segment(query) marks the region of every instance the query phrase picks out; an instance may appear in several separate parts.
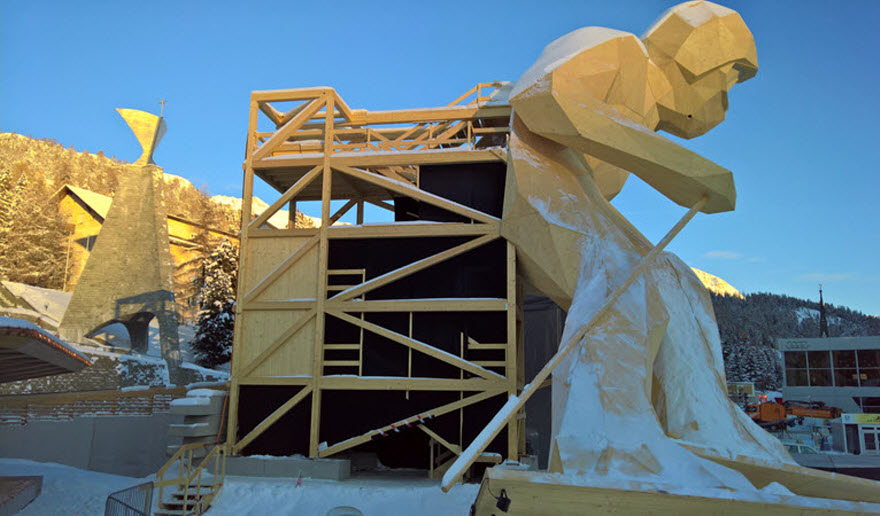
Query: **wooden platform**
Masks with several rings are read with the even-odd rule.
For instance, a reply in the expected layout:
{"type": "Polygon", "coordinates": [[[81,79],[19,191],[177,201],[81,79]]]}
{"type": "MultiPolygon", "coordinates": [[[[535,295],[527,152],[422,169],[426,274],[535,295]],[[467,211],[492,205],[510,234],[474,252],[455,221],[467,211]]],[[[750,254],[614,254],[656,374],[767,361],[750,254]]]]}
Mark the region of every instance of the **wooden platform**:
{"type": "Polygon", "coordinates": [[[43,477],[41,476],[4,476],[0,478],[0,516],[12,515],[17,513],[40,495],[43,477]]]}
{"type": "MultiPolygon", "coordinates": [[[[477,516],[551,514],[555,516],[571,516],[589,514],[616,515],[702,515],[755,516],[797,515],[802,516],[841,514],[864,514],[872,508],[864,504],[841,501],[841,507],[833,509],[809,507],[792,503],[770,503],[696,496],[677,495],[659,491],[639,491],[579,486],[547,482],[548,474],[544,472],[519,471],[491,468],[486,471],[475,505],[477,516]],[[504,512],[495,505],[503,489],[510,500],[508,511],[504,512]]],[[[792,497],[791,502],[796,502],[797,498],[792,497]]],[[[880,512],[880,504],[875,509],[880,512]]]]}

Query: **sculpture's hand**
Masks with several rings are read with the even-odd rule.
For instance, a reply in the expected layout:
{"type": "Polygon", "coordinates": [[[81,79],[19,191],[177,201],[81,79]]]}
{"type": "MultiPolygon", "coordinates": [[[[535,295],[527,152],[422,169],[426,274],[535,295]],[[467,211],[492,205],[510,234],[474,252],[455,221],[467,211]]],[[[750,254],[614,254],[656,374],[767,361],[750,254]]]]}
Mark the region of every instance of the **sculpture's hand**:
{"type": "Polygon", "coordinates": [[[679,205],[691,207],[705,194],[710,198],[701,211],[708,213],[730,211],[734,209],[736,196],[732,172],[624,117],[613,108],[582,91],[576,91],[548,78],[533,85],[510,100],[516,114],[532,132],[632,172],[679,205]]]}

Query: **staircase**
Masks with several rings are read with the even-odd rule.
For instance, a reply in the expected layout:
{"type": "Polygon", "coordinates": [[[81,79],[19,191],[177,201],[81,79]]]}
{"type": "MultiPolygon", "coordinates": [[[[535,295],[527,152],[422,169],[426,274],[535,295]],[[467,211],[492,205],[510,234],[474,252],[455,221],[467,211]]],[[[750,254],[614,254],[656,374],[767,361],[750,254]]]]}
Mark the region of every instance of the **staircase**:
{"type": "MultiPolygon", "coordinates": [[[[159,490],[159,509],[152,514],[159,516],[187,516],[206,512],[223,484],[226,473],[226,448],[224,444],[191,443],[182,445],[164,466],[156,474],[156,479],[151,488],[159,490]],[[165,478],[176,464],[176,476],[165,478]],[[204,457],[200,458],[206,448],[214,447],[204,457]]],[[[138,512],[137,514],[150,514],[148,507],[145,513],[138,512]]],[[[110,505],[108,499],[108,512],[110,505]]],[[[109,512],[104,514],[117,514],[109,512]]]]}

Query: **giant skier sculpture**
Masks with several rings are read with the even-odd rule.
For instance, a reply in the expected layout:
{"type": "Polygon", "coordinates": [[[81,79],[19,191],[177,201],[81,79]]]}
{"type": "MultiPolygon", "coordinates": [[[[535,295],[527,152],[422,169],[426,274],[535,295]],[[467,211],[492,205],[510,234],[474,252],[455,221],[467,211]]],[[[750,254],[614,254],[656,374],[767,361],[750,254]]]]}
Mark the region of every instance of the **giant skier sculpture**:
{"type": "MultiPolygon", "coordinates": [[[[550,469],[557,472],[631,478],[661,484],[686,483],[728,489],[753,488],[740,474],[694,454],[679,442],[708,446],[724,456],[750,456],[774,465],[792,461],[777,440],[756,426],[727,399],[718,333],[708,293],[685,264],[672,254],[661,254],[604,312],[595,327],[586,327],[654,246],[607,202],[618,193],[631,172],[677,203],[709,213],[733,210],[735,202],[733,179],[729,171],[653,132],[660,129],[684,138],[699,136],[724,120],[729,88],[756,75],[757,61],[753,37],[737,12],[709,2],[689,2],[669,9],[641,39],[629,33],[594,26],[577,30],[549,44],[537,62],[514,84],[508,98],[513,110],[502,235],[515,244],[522,271],[528,280],[569,312],[562,341],[578,340],[578,344],[553,371],[553,424],[550,469]]],[[[454,465],[444,480],[444,487],[459,473],[454,465]]]]}

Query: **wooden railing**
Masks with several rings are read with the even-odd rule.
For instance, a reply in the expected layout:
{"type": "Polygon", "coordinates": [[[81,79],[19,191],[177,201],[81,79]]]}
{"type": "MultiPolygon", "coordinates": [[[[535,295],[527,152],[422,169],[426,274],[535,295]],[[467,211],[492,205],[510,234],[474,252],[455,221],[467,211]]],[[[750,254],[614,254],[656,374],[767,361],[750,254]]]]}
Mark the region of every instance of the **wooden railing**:
{"type": "Polygon", "coordinates": [[[158,488],[160,504],[164,503],[163,492],[165,487],[176,486],[178,493],[182,492],[182,496],[176,504],[182,505],[182,514],[202,514],[209,506],[223,484],[225,479],[226,451],[225,444],[205,443],[193,443],[182,445],[171,458],[157,473],[157,479],[154,483],[154,487],[158,488]],[[195,452],[213,446],[213,448],[199,463],[195,465],[195,452]],[[207,468],[213,469],[211,484],[202,484],[203,472],[207,468]],[[173,478],[164,478],[173,464],[178,464],[178,476],[173,478]],[[202,488],[209,488],[205,492],[202,488]]]}
{"type": "Polygon", "coordinates": [[[445,107],[407,110],[381,111],[351,110],[333,88],[314,88],[257,92],[252,93],[253,107],[252,118],[257,117],[257,111],[262,112],[275,127],[273,131],[255,131],[250,140],[255,147],[248,149],[256,162],[268,157],[324,153],[328,119],[333,121],[333,140],[330,147],[332,153],[409,151],[455,148],[468,150],[505,145],[509,131],[510,106],[502,102],[486,105],[503,84],[495,82],[478,84],[445,107]],[[291,102],[298,104],[286,111],[277,110],[276,105],[291,102]],[[332,106],[333,113],[328,117],[327,106],[332,106]]]}

